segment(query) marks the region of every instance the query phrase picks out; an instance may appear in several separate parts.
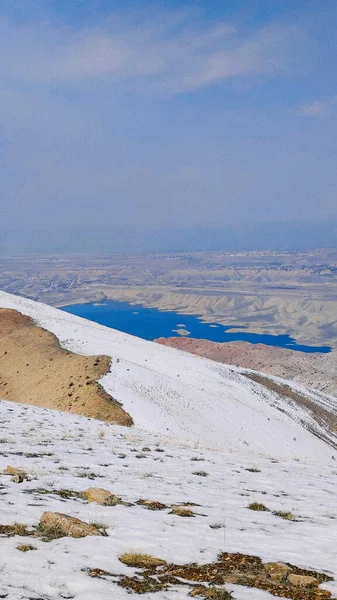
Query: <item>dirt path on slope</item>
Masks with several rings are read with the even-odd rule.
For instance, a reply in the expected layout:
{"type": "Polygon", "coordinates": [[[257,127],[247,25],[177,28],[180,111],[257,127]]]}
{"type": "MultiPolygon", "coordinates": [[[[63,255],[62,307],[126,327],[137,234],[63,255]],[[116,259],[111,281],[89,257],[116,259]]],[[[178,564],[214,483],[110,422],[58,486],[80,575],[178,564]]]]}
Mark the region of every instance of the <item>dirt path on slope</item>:
{"type": "Polygon", "coordinates": [[[134,423],[129,414],[125,412],[119,403],[106,393],[97,381],[110,370],[110,356],[81,356],[61,348],[59,341],[56,336],[36,325],[32,319],[14,310],[0,309],[0,398],[6,400],[73,413],[121,425],[130,426],[134,423]]]}
{"type": "Polygon", "coordinates": [[[322,406],[316,403],[307,396],[300,392],[293,389],[285,383],[277,382],[267,377],[260,373],[250,373],[246,372],[245,376],[275,393],[283,400],[285,404],[290,401],[296,404],[301,408],[307,409],[313,418],[314,422],[318,424],[321,430],[317,429],[314,425],[307,425],[305,421],[300,419],[301,424],[315,435],[337,450],[337,438],[337,410],[333,409],[329,410],[322,406]],[[327,436],[324,432],[328,432],[327,436]]]}

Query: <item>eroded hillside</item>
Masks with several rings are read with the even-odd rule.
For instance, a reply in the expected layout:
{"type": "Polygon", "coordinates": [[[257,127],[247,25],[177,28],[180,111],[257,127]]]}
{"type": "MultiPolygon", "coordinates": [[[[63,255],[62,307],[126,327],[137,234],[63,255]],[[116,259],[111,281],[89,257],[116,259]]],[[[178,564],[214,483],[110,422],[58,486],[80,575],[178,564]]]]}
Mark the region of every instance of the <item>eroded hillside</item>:
{"type": "Polygon", "coordinates": [[[114,399],[103,390],[97,381],[109,371],[111,359],[107,356],[80,356],[67,350],[62,349],[56,336],[35,324],[31,318],[14,310],[0,309],[0,397],[12,401],[61,410],[123,425],[132,425],[132,419],[114,399]]]}

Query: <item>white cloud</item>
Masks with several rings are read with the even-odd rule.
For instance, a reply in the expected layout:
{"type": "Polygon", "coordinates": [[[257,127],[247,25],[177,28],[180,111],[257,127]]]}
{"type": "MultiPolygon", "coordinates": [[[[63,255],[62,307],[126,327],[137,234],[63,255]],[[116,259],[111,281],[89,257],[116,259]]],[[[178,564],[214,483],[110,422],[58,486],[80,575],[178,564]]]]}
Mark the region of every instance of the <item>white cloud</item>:
{"type": "Polygon", "coordinates": [[[327,101],[317,101],[301,106],[298,112],[300,116],[316,118],[324,118],[330,115],[337,102],[337,98],[333,96],[333,98],[327,101]]]}
{"type": "Polygon", "coordinates": [[[19,82],[34,84],[72,85],[98,77],[112,83],[133,81],[136,88],[144,90],[157,88],[170,93],[176,93],[194,90],[223,80],[273,71],[282,61],[281,57],[286,37],[285,32],[271,28],[262,29],[251,35],[241,35],[228,25],[195,25],[187,19],[177,29],[169,19],[166,27],[157,23],[134,26],[119,26],[118,30],[98,28],[79,31],[63,28],[56,28],[46,24],[23,26],[14,26],[5,20],[0,21],[0,76],[19,82]]]}

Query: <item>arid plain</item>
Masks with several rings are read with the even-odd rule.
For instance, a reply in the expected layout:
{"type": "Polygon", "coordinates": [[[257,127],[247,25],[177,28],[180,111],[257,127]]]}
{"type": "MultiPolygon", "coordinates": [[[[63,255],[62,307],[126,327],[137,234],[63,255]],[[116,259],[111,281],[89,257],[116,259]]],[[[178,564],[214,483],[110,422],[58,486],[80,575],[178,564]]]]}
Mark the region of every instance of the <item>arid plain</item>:
{"type": "Polygon", "coordinates": [[[0,289],[11,293],[23,295],[58,307],[74,303],[114,299],[156,308],[176,311],[183,314],[199,315],[207,322],[215,322],[231,327],[231,331],[243,331],[262,334],[289,334],[300,344],[337,347],[337,250],[313,250],[305,252],[271,252],[245,251],[232,253],[219,251],[191,253],[95,256],[71,255],[65,256],[55,255],[13,256],[0,258],[0,289]]]}

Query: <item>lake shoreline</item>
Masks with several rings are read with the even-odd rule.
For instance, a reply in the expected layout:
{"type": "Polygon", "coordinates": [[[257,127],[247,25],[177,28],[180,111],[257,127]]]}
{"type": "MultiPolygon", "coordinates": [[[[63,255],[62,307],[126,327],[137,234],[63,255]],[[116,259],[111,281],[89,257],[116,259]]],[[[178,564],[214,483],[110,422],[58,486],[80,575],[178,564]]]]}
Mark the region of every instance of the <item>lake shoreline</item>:
{"type": "Polygon", "coordinates": [[[313,346],[297,343],[295,339],[286,334],[280,335],[252,332],[244,326],[233,324],[228,326],[212,321],[204,319],[203,315],[193,315],[175,311],[168,311],[160,308],[146,307],[140,303],[98,298],[91,302],[81,297],[80,302],[59,306],[60,309],[104,325],[147,340],[153,341],[158,338],[175,337],[181,337],[201,339],[220,343],[233,342],[248,342],[252,344],[262,344],[267,346],[284,348],[306,353],[328,354],[333,349],[329,346],[313,346]]]}

